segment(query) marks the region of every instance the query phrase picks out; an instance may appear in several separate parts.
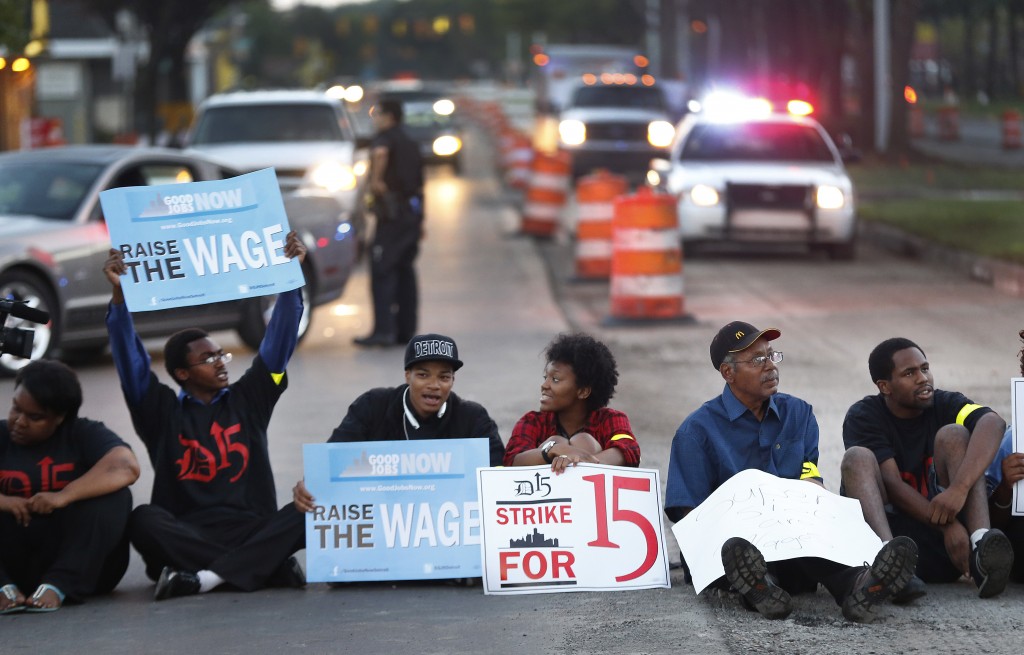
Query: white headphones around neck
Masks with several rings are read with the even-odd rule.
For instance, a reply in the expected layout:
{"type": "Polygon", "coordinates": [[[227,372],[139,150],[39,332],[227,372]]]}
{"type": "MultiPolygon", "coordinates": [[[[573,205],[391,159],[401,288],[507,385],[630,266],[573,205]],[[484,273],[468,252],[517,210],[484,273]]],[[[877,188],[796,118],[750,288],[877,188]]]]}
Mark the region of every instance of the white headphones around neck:
{"type": "MultiPolygon", "coordinates": [[[[410,408],[408,402],[409,387],[407,387],[404,392],[403,397],[403,406],[405,417],[415,430],[420,428],[419,422],[410,408]]],[[[446,412],[447,404],[447,400],[437,413],[437,418],[442,418],[446,412]]]]}

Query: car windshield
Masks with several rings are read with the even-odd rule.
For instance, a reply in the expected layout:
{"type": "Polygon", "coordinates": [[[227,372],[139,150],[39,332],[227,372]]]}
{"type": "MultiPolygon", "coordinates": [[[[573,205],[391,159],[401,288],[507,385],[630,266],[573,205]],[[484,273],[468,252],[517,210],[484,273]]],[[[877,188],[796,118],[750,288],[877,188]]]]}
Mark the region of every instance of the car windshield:
{"type": "Polygon", "coordinates": [[[229,143],[338,141],[346,139],[337,114],[329,106],[322,104],[311,104],[283,103],[262,105],[254,104],[209,107],[205,110],[192,140],[193,144],[206,144],[229,143]]]}
{"type": "Polygon", "coordinates": [[[789,123],[767,123],[719,123],[698,125],[693,128],[682,149],[680,159],[685,160],[712,161],[782,161],[835,163],[834,155],[820,134],[813,126],[789,123]]]}
{"type": "Polygon", "coordinates": [[[447,115],[438,114],[434,109],[434,99],[411,101],[403,103],[404,124],[410,127],[435,127],[448,126],[453,124],[454,120],[451,114],[447,115]]]}
{"type": "Polygon", "coordinates": [[[632,86],[584,86],[577,89],[570,104],[573,107],[611,107],[649,109],[663,111],[667,109],[665,99],[660,90],[652,87],[632,86]]]}
{"type": "Polygon", "coordinates": [[[0,214],[33,216],[61,220],[72,220],[102,170],[102,166],[78,162],[41,162],[5,161],[0,163],[0,214]]]}

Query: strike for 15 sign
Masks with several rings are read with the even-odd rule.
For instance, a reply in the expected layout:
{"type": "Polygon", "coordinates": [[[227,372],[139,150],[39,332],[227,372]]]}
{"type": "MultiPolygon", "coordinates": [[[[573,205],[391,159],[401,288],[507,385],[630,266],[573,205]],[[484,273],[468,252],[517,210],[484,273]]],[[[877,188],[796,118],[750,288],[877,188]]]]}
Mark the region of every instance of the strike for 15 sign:
{"type": "Polygon", "coordinates": [[[128,272],[122,276],[122,287],[129,311],[136,312],[212,303],[280,293],[303,286],[304,280],[300,263],[285,256],[283,250],[289,226],[276,177],[271,168],[224,180],[111,189],[101,193],[100,198],[113,247],[123,253],[128,272]]]}
{"type": "Polygon", "coordinates": [[[579,463],[556,477],[547,466],[479,469],[477,474],[481,516],[484,589],[486,594],[512,594],[659,588],[670,588],[669,567],[664,543],[659,475],[656,470],[579,463]]]}

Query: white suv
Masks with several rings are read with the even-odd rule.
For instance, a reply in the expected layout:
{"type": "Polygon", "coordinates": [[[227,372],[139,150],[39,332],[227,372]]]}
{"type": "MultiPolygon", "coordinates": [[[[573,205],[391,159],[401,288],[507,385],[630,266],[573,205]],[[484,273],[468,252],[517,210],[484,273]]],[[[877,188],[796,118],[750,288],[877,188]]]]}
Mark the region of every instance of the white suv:
{"type": "Polygon", "coordinates": [[[213,95],[201,103],[186,143],[187,149],[201,153],[246,172],[274,167],[282,192],[309,189],[326,190],[337,198],[347,219],[359,230],[363,223],[362,195],[368,167],[368,151],[358,146],[351,118],[341,101],[330,97],[323,92],[302,90],[277,90],[273,91],[240,91],[213,95]]]}

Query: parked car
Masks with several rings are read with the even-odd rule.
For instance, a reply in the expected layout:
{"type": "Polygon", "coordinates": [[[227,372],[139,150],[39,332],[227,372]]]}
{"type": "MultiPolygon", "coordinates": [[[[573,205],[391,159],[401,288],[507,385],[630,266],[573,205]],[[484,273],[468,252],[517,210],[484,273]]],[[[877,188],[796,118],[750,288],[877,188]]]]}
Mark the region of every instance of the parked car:
{"type": "Polygon", "coordinates": [[[739,244],[799,244],[823,251],[835,259],[852,259],[855,254],[856,213],[853,186],[839,150],[821,125],[811,117],[772,112],[760,99],[746,107],[742,99],[730,100],[721,111],[707,110],[685,116],[677,128],[677,135],[668,160],[655,161],[648,179],[678,197],[677,210],[680,233],[684,244],[722,243],[739,244]]]}
{"type": "Polygon", "coordinates": [[[404,113],[403,126],[407,134],[420,145],[420,150],[424,163],[428,165],[449,165],[456,174],[462,173],[462,158],[463,136],[455,102],[444,90],[426,85],[419,81],[397,81],[377,84],[373,89],[374,102],[385,99],[396,100],[402,104],[404,113]]]}
{"type": "MultiPolygon", "coordinates": [[[[0,297],[25,302],[29,306],[49,313],[50,321],[45,325],[9,318],[8,327],[35,329],[31,358],[77,355],[102,352],[108,342],[104,316],[112,290],[102,271],[111,246],[98,195],[110,188],[223,179],[239,175],[238,171],[209,159],[172,150],[118,146],[72,146],[0,154],[0,297]]],[[[309,250],[303,266],[306,282],[303,292],[306,310],[300,325],[300,338],[308,332],[311,309],[341,296],[355,261],[357,235],[335,197],[326,193],[303,192],[283,195],[290,226],[298,232],[309,250]]],[[[274,296],[134,314],[136,326],[142,337],[162,336],[195,325],[210,330],[235,329],[246,344],[256,349],[264,333],[274,296]]],[[[0,357],[0,375],[9,375],[29,361],[6,354],[0,357]]]]}
{"type": "Polygon", "coordinates": [[[366,234],[364,195],[368,181],[369,152],[357,137],[352,117],[344,102],[322,91],[294,90],[240,91],[212,95],[200,103],[191,129],[185,140],[186,152],[204,154],[244,172],[274,167],[282,191],[329,192],[338,199],[346,218],[362,236],[366,234]]]}

